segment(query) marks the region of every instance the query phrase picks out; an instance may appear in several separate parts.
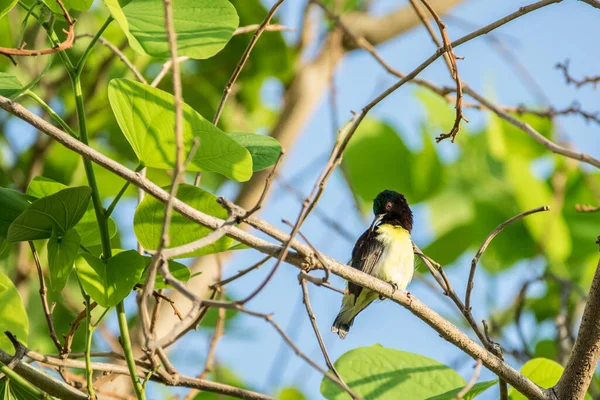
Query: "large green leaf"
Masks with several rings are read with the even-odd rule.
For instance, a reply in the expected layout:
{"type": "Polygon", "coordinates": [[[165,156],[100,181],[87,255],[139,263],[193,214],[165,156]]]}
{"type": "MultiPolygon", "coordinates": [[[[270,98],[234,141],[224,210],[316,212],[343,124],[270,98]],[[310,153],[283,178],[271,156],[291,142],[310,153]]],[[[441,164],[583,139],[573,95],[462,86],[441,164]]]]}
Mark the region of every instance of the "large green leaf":
{"type": "Polygon", "coordinates": [[[146,259],[134,250],[120,252],[107,260],[98,258],[91,254],[87,253],[82,254],[77,258],[75,263],[79,277],[85,290],[90,296],[94,300],[101,306],[105,308],[109,308],[115,306],[127,296],[139,281],[146,264],[146,259]]]}
{"type": "Polygon", "coordinates": [[[277,399],[282,400],[306,400],[306,396],[298,389],[294,387],[288,387],[283,389],[278,393],[277,398],[277,399]]]}
{"type": "MultiPolygon", "coordinates": [[[[488,123],[487,131],[489,150],[493,156],[500,159],[510,157],[517,155],[529,159],[533,159],[547,154],[547,149],[542,145],[534,140],[526,133],[520,129],[495,115],[496,114],[492,114],[488,123]]],[[[552,120],[540,117],[530,114],[515,117],[529,125],[539,132],[542,136],[551,139],[553,130],[552,120]]]]}
{"type": "MultiPolygon", "coordinates": [[[[376,399],[380,400],[391,399],[422,400],[445,393],[450,390],[465,386],[466,382],[458,373],[447,366],[429,358],[416,354],[388,348],[378,345],[354,349],[344,354],[335,362],[335,367],[350,387],[358,394],[367,399],[376,399]]],[[[321,384],[321,394],[328,399],[345,399],[350,397],[329,379],[324,377],[321,384]]]]}
{"type": "Polygon", "coordinates": [[[88,186],[64,189],[54,194],[35,201],[20,215],[13,222],[8,231],[7,239],[12,242],[25,241],[50,238],[54,227],[63,234],[77,224],[84,214],[90,200],[91,190],[88,186]]]}
{"type": "MultiPolygon", "coordinates": [[[[562,214],[557,210],[551,210],[550,212],[529,216],[524,219],[525,224],[532,236],[543,249],[551,261],[558,262],[564,261],[571,254],[571,239],[568,228],[562,214]]],[[[524,211],[541,206],[554,204],[552,191],[545,181],[537,178],[532,174],[530,163],[520,156],[512,155],[506,162],[506,172],[508,180],[513,189],[517,203],[523,212],[524,211]]]]}
{"type": "Polygon", "coordinates": [[[276,161],[282,149],[282,148],[277,140],[269,136],[251,133],[225,133],[249,151],[252,158],[253,171],[259,171],[267,168],[273,165],[276,161]]]}
{"type": "Polygon", "coordinates": [[[445,169],[442,165],[434,146],[432,136],[426,128],[422,128],[422,133],[423,149],[419,154],[415,154],[409,172],[410,172],[412,195],[411,201],[415,203],[431,198],[441,187],[443,183],[443,172],[445,169]]]}
{"type": "Polygon", "coordinates": [[[75,229],[70,229],[63,234],[60,234],[57,229],[53,229],[52,234],[48,242],[48,266],[50,274],[50,287],[55,291],[59,291],[63,289],[73,268],[80,244],[81,238],[75,229]]]}
{"type": "Polygon", "coordinates": [[[3,212],[0,212],[0,237],[6,238],[10,226],[15,219],[29,206],[28,197],[25,195],[17,191],[5,188],[0,188],[0,208],[3,212]]]}
{"type": "MultiPolygon", "coordinates": [[[[494,385],[499,381],[495,380],[491,380],[477,383],[462,396],[461,399],[466,400],[470,400],[476,397],[494,385]]],[[[456,396],[464,389],[461,387],[457,388],[437,396],[431,397],[426,400],[452,400],[458,397],[456,396]]]]}
{"type": "MultiPolygon", "coordinates": [[[[10,97],[20,92],[23,88],[22,84],[18,80],[16,77],[8,73],[0,72],[0,96],[10,97]]],[[[11,8],[16,4],[17,0],[9,0],[8,2],[5,0],[0,0],[0,17],[11,8]],[[4,7],[8,8],[3,12],[4,7]]]]}
{"type": "MultiPolygon", "coordinates": [[[[226,0],[180,0],[173,3],[173,27],[177,34],[177,51],[179,55],[197,59],[205,59],[211,57],[222,49],[231,38],[239,22],[235,8],[226,0]]],[[[165,24],[163,0],[134,0],[122,8],[128,22],[130,32],[138,41],[147,54],[156,57],[170,57],[165,24]]]]}
{"type": "Polygon", "coordinates": [[[117,22],[121,28],[124,32],[128,40],[130,47],[136,52],[141,55],[145,53],[143,48],[133,34],[132,35],[129,28],[129,24],[125,15],[118,0],[103,0],[111,15],[117,22]]]}
{"type": "MultiPolygon", "coordinates": [[[[92,203],[90,203],[85,213],[75,227],[80,237],[80,244],[86,247],[95,246],[101,244],[101,237],[100,230],[98,225],[94,208],[92,203]]],[[[68,187],[61,183],[45,177],[39,176],[33,179],[28,186],[27,190],[27,194],[36,198],[42,198],[56,193],[68,187]]],[[[116,223],[112,218],[108,218],[108,227],[110,238],[114,237],[117,231],[116,223]]]]}
{"type": "MultiPolygon", "coordinates": [[[[523,365],[520,372],[532,381],[543,388],[549,388],[555,385],[560,378],[564,369],[562,366],[555,361],[543,358],[534,358],[523,365]]],[[[515,389],[510,386],[509,395],[510,400],[526,400],[527,398],[515,389]]]]}
{"type": "Polygon", "coordinates": [[[10,351],[13,347],[9,339],[4,334],[5,331],[10,331],[22,343],[27,344],[29,327],[28,317],[24,307],[19,293],[9,278],[0,271],[0,305],[0,332],[3,332],[0,336],[0,348],[6,351],[10,351]]]}
{"type": "Polygon", "coordinates": [[[366,213],[370,213],[373,200],[379,192],[386,189],[395,190],[405,195],[409,202],[413,202],[412,193],[412,186],[410,173],[413,160],[412,155],[396,131],[391,126],[381,122],[372,120],[365,120],[361,124],[350,141],[344,154],[343,163],[344,172],[350,187],[359,204],[362,211],[366,213]]]}
{"type": "MultiPolygon", "coordinates": [[[[134,232],[141,245],[147,250],[156,250],[159,244],[164,216],[165,205],[153,197],[147,195],[138,206],[134,216],[134,232]]],[[[227,219],[227,211],[217,203],[217,197],[212,194],[192,185],[184,184],[178,188],[177,198],[203,213],[223,219],[227,219]]],[[[169,229],[170,241],[170,247],[177,247],[197,240],[209,234],[211,230],[192,221],[177,212],[174,211],[169,229]]],[[[178,257],[183,258],[220,252],[227,250],[232,242],[232,238],[223,237],[211,245],[178,257]]]]}
{"type": "MultiPolygon", "coordinates": [[[[91,6],[94,0],[63,0],[64,5],[68,10],[87,11],[91,6]]],[[[55,13],[63,15],[63,12],[56,0],[42,0],[46,6],[55,13]]]]}
{"type": "MultiPolygon", "coordinates": [[[[145,166],[170,170],[174,167],[175,149],[174,123],[175,119],[173,95],[140,83],[124,79],[113,79],[109,84],[109,100],[119,126],[139,159],[145,166]]],[[[190,107],[183,104],[184,118],[183,131],[185,154],[190,151],[195,137],[199,138],[201,144],[188,166],[188,170],[195,171],[207,170],[220,173],[229,178],[239,181],[247,181],[252,176],[252,158],[247,150],[208,121],[190,107]]]]}

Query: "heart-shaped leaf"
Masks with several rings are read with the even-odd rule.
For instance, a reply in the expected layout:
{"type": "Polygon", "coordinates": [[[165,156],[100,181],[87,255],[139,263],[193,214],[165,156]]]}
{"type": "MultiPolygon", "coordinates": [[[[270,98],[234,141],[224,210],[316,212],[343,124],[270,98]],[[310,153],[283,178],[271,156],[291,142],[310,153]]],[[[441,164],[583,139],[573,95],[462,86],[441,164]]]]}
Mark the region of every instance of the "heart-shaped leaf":
{"type": "MultiPolygon", "coordinates": [[[[109,84],[108,97],[114,114],[120,127],[138,158],[145,166],[162,169],[170,169],[174,168],[175,148],[174,123],[175,119],[174,104],[174,97],[170,94],[155,88],[125,79],[113,79],[109,84]]],[[[191,171],[214,171],[236,181],[246,181],[252,176],[252,158],[247,150],[187,105],[183,104],[184,113],[183,136],[185,153],[189,153],[195,138],[199,138],[199,146],[187,169],[191,171]]]]}
{"type": "Polygon", "coordinates": [[[253,167],[253,171],[260,171],[274,165],[282,149],[281,145],[277,140],[269,136],[251,133],[225,133],[248,150],[252,158],[253,167]]]}
{"type": "MultiPolygon", "coordinates": [[[[0,305],[0,332],[9,331],[18,338],[20,342],[27,344],[29,328],[28,318],[19,293],[9,278],[0,271],[0,305]]],[[[0,348],[6,350],[12,348],[12,344],[3,333],[0,337],[0,348]]]]}
{"type": "MultiPolygon", "coordinates": [[[[134,232],[141,245],[147,250],[156,250],[159,243],[164,216],[165,205],[151,196],[146,196],[138,206],[134,216],[134,232]]],[[[178,189],[177,198],[198,210],[204,213],[223,219],[227,219],[227,212],[217,202],[217,197],[212,194],[192,185],[183,184],[178,189]]],[[[211,230],[192,221],[177,212],[173,212],[169,230],[170,240],[170,247],[177,247],[197,240],[209,234],[211,230]]],[[[183,258],[220,252],[227,250],[232,242],[232,238],[222,237],[213,244],[195,251],[178,257],[183,258]]]]}
{"type": "Polygon", "coordinates": [[[59,233],[63,234],[77,224],[84,214],[90,200],[91,190],[88,186],[82,187],[68,188],[46,197],[42,198],[31,203],[25,211],[14,220],[9,229],[7,239],[12,242],[25,241],[50,238],[53,228],[57,229],[59,233]]]}
{"type": "Polygon", "coordinates": [[[87,294],[101,306],[105,308],[109,308],[115,306],[121,301],[126,298],[133,288],[139,281],[146,264],[146,259],[134,250],[120,252],[107,260],[100,259],[89,253],[85,253],[76,259],[75,263],[80,280],[87,294]]]}
{"type": "MultiPolygon", "coordinates": [[[[101,237],[94,208],[92,203],[90,203],[84,215],[75,227],[80,237],[81,245],[87,247],[95,246],[101,244],[101,237]]],[[[27,194],[36,198],[42,198],[56,193],[68,187],[61,183],[45,177],[39,176],[33,179],[28,186],[27,190],[27,194]]],[[[112,218],[108,218],[108,228],[110,238],[114,237],[117,232],[117,227],[115,222],[112,218]]]]}
{"type": "MultiPolygon", "coordinates": [[[[177,33],[176,37],[178,54],[196,59],[206,59],[217,53],[228,43],[239,23],[238,17],[234,6],[227,0],[179,0],[172,3],[174,29],[177,33]]],[[[152,56],[165,58],[170,57],[164,14],[164,6],[162,0],[134,0],[122,8],[127,19],[129,31],[137,40],[146,53],[152,56]]]]}
{"type": "MultiPolygon", "coordinates": [[[[429,398],[466,385],[465,381],[458,373],[447,366],[429,358],[416,354],[384,347],[380,345],[376,345],[351,350],[341,356],[335,363],[335,367],[349,386],[358,394],[367,399],[393,399],[420,400],[429,398]]],[[[341,389],[325,376],[321,384],[321,392],[326,399],[348,399],[347,393],[341,389]]]]}
{"type": "Polygon", "coordinates": [[[63,235],[59,233],[56,229],[53,229],[52,234],[48,242],[48,266],[50,274],[50,285],[53,291],[59,291],[63,289],[72,270],[80,246],[81,238],[75,229],[70,229],[63,235]]]}

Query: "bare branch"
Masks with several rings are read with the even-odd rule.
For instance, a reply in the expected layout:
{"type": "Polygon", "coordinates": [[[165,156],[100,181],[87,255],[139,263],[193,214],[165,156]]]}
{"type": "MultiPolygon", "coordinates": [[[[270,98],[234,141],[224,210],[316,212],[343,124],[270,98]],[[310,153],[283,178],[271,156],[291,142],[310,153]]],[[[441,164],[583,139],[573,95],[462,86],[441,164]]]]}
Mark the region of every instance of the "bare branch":
{"type": "Polygon", "coordinates": [[[43,309],[47,324],[49,332],[50,337],[57,349],[60,354],[63,350],[62,346],[57,336],[53,321],[52,312],[48,304],[47,295],[47,289],[41,265],[38,254],[32,241],[28,241],[29,245],[36,265],[40,287],[39,292],[43,309]]]}
{"type": "MultiPolygon", "coordinates": [[[[586,76],[581,79],[577,79],[573,77],[570,74],[568,70],[569,66],[569,60],[567,60],[563,63],[558,63],[556,66],[557,69],[562,70],[567,84],[574,84],[578,88],[590,83],[595,89],[600,81],[600,76],[586,76]]],[[[579,0],[585,2],[597,8],[600,8],[600,2],[593,0],[579,0]]]]}
{"type": "Polygon", "coordinates": [[[63,13],[63,15],[68,25],[68,30],[62,30],[67,36],[65,40],[54,47],[46,49],[34,50],[28,50],[24,49],[25,44],[24,42],[19,49],[0,47],[0,55],[4,55],[10,58],[14,62],[10,56],[35,56],[51,54],[66,50],[72,47],[75,39],[75,26],[76,20],[71,17],[61,0],[56,0],[63,13]]]}
{"type": "Polygon", "coordinates": [[[454,399],[455,400],[459,400],[463,398],[473,387],[476,383],[479,377],[480,372],[482,364],[481,360],[477,360],[476,366],[475,366],[473,374],[467,385],[460,391],[454,399]]]}
{"type": "MultiPolygon", "coordinates": [[[[320,255],[327,263],[327,269],[334,274],[389,298],[406,308],[438,332],[441,336],[461,349],[475,359],[481,359],[484,366],[503,378],[522,393],[534,399],[547,399],[547,393],[508,365],[473,341],[456,327],[413,296],[398,290],[392,293],[390,285],[362,272],[342,264],[324,255],[320,255]]],[[[147,179],[87,146],[32,113],[20,105],[0,96],[0,107],[27,122],[42,132],[49,135],[68,148],[80,154],[137,186],[162,202],[166,202],[170,194],[147,179]]],[[[267,242],[234,226],[227,235],[266,254],[278,256],[283,247],[267,242]]],[[[212,230],[216,229],[223,224],[223,220],[207,215],[174,198],[173,205],[175,210],[190,219],[212,230]]],[[[296,240],[292,240],[290,246],[299,252],[290,252],[284,261],[303,269],[319,266],[312,259],[312,251],[309,246],[303,244],[296,240]]],[[[251,216],[247,222],[279,241],[283,243],[289,239],[289,235],[255,216],[251,216]]],[[[240,208],[233,204],[232,208],[240,208]]]]}
{"type": "Polygon", "coordinates": [[[599,262],[595,273],[583,314],[577,337],[566,366],[562,376],[557,384],[553,389],[558,399],[566,398],[574,400],[579,400],[584,399],[591,382],[596,367],[600,358],[600,262],[599,262]]]}
{"type": "Polygon", "coordinates": [[[484,241],[472,261],[467,286],[465,297],[465,307],[470,310],[471,294],[474,284],[474,280],[477,263],[479,259],[485,251],[493,239],[508,225],[526,216],[536,213],[550,210],[550,206],[543,206],[530,210],[529,210],[512,217],[499,225],[492,231],[484,241]]]}

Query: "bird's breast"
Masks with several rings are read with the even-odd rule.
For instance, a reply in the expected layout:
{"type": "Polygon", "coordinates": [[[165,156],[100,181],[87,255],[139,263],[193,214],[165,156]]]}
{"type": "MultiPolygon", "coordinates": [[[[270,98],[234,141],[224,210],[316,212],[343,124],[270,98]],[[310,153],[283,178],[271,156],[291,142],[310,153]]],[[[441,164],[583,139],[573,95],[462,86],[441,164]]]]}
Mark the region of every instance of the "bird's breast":
{"type": "Polygon", "coordinates": [[[377,230],[378,234],[377,239],[381,241],[384,245],[384,249],[379,262],[375,269],[374,275],[384,281],[396,283],[400,289],[405,289],[411,280],[414,272],[414,256],[410,234],[407,230],[399,226],[385,225],[380,225],[377,230]]]}

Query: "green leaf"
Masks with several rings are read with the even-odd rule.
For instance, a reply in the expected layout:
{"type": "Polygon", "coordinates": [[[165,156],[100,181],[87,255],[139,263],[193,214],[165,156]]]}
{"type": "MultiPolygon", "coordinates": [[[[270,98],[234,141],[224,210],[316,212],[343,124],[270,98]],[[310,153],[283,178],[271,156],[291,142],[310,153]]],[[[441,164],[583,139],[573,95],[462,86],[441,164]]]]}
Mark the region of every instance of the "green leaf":
{"type": "Polygon", "coordinates": [[[4,188],[0,188],[0,208],[3,212],[0,212],[0,237],[5,238],[7,237],[8,231],[10,226],[13,222],[29,205],[28,198],[26,195],[11,189],[4,188]]]}
{"type": "Polygon", "coordinates": [[[21,296],[9,278],[0,271],[0,305],[0,332],[3,332],[0,336],[0,348],[7,350],[13,348],[11,343],[4,333],[6,331],[10,331],[20,341],[26,345],[28,340],[29,324],[28,317],[22,302],[21,296]]]}
{"type": "MultiPolygon", "coordinates": [[[[88,247],[96,246],[101,244],[101,236],[93,204],[90,203],[87,210],[81,219],[75,227],[81,238],[81,245],[88,247]]],[[[107,220],[109,235],[111,239],[117,234],[117,227],[115,222],[112,217],[107,220]]]]}
{"type": "Polygon", "coordinates": [[[103,0],[111,15],[117,22],[125,34],[128,40],[130,47],[137,53],[141,55],[145,54],[144,50],[138,41],[133,34],[131,34],[128,21],[118,0],[103,0]]]}
{"type": "MultiPolygon", "coordinates": [[[[557,209],[552,211],[526,217],[524,222],[531,235],[544,250],[550,260],[556,262],[561,262],[567,259],[571,252],[571,239],[567,225],[562,214],[557,209]]],[[[516,155],[511,155],[506,164],[506,172],[508,180],[513,189],[515,197],[521,211],[525,211],[540,206],[554,204],[552,191],[546,182],[533,176],[530,165],[525,159],[516,155]]]]}
{"type": "MultiPolygon", "coordinates": [[[[496,384],[499,380],[493,380],[489,381],[481,382],[475,384],[463,397],[460,398],[463,400],[470,400],[474,398],[496,384]]],[[[437,396],[431,397],[426,400],[451,400],[455,399],[460,392],[464,388],[460,387],[437,396]]]]}
{"type": "Polygon", "coordinates": [[[28,186],[26,191],[27,195],[31,196],[38,199],[49,196],[58,192],[64,189],[68,188],[68,186],[49,178],[41,176],[37,176],[32,179],[28,186]]]}
{"type": "Polygon", "coordinates": [[[360,125],[346,149],[343,160],[343,167],[347,181],[363,213],[371,213],[372,202],[378,193],[386,189],[395,190],[405,195],[410,203],[413,203],[410,170],[413,159],[412,155],[398,134],[391,126],[381,122],[372,120],[365,120],[360,125]]]}
{"type": "MultiPolygon", "coordinates": [[[[520,372],[526,377],[538,385],[543,388],[549,388],[555,385],[559,380],[564,369],[561,365],[554,361],[543,358],[534,358],[523,365],[520,372]]],[[[509,388],[509,400],[526,400],[527,398],[512,387],[509,388]]]]}
{"type": "MultiPolygon", "coordinates": [[[[177,262],[173,260],[168,260],[168,264],[170,273],[177,279],[182,282],[187,282],[190,278],[190,272],[189,268],[185,265],[181,263],[177,262]]],[[[164,280],[159,270],[156,277],[155,282],[155,289],[163,289],[170,288],[170,286],[165,284],[164,280]]],[[[146,265],[143,273],[138,283],[139,284],[144,285],[147,278],[148,268],[152,258],[146,256],[145,259],[146,265]]]]}
{"type": "Polygon", "coordinates": [[[50,274],[50,287],[55,291],[59,291],[63,289],[73,268],[76,256],[77,256],[81,240],[80,236],[75,229],[70,229],[63,235],[53,228],[52,235],[48,242],[48,266],[50,274]]]}
{"type": "MultiPolygon", "coordinates": [[[[93,0],[63,0],[63,3],[66,9],[69,10],[86,11],[92,6],[93,0]]],[[[53,12],[59,14],[63,14],[62,10],[56,1],[57,0],[42,0],[47,7],[53,12]]]]}
{"type": "Polygon", "coordinates": [[[77,224],[84,214],[90,200],[91,190],[88,186],[82,187],[68,188],[46,197],[42,198],[31,203],[25,211],[14,220],[9,229],[7,239],[12,242],[25,241],[50,238],[53,228],[56,228],[59,232],[63,234],[77,224]]]}
{"type": "MultiPolygon", "coordinates": [[[[175,148],[174,123],[175,119],[173,95],[140,83],[124,79],[113,79],[109,84],[108,98],[119,126],[139,159],[145,166],[163,169],[170,169],[174,168],[175,148]]],[[[252,159],[248,151],[187,105],[183,104],[184,118],[183,131],[185,154],[190,151],[195,137],[199,138],[200,146],[188,166],[188,170],[193,171],[207,170],[217,172],[237,181],[246,181],[252,176],[252,159]]]]}
{"type": "MultiPolygon", "coordinates": [[[[531,139],[531,137],[520,129],[495,115],[496,114],[492,114],[488,127],[487,135],[492,135],[488,142],[491,154],[498,158],[503,158],[507,156],[512,157],[516,155],[529,159],[534,159],[547,154],[547,149],[539,143],[531,139]]],[[[529,125],[546,138],[552,139],[553,125],[551,119],[539,117],[531,114],[519,115],[514,117],[529,125]]]]}
{"type": "MultiPolygon", "coordinates": [[[[235,8],[226,0],[181,0],[173,3],[173,26],[177,39],[177,49],[178,55],[198,59],[206,59],[219,52],[231,38],[239,22],[235,8]]],[[[162,0],[135,0],[122,8],[128,22],[130,32],[138,41],[148,55],[165,58],[170,57],[166,30],[164,22],[164,6],[162,0]]]]}
{"type": "MultiPolygon", "coordinates": [[[[23,88],[23,86],[16,77],[8,73],[0,72],[0,96],[8,97],[9,98],[14,95],[20,93],[23,88]]],[[[0,18],[11,8],[16,4],[17,0],[0,0],[0,18]]]]}
{"type": "MultiPolygon", "coordinates": [[[[335,367],[349,386],[358,394],[367,399],[391,399],[420,400],[441,394],[466,384],[465,380],[456,372],[447,366],[429,358],[416,354],[388,348],[378,345],[367,347],[358,348],[345,353],[335,362],[335,367]]],[[[347,399],[349,395],[324,376],[321,385],[321,394],[328,399],[347,399]]]]}
{"type": "Polygon", "coordinates": [[[94,300],[101,306],[105,308],[109,308],[115,306],[121,301],[126,298],[133,288],[139,281],[146,264],[146,260],[134,250],[120,252],[107,260],[98,258],[91,254],[87,253],[82,254],[77,258],[75,263],[80,280],[85,290],[90,296],[94,300]]]}
{"type": "Polygon", "coordinates": [[[38,400],[39,396],[34,395],[17,384],[9,378],[5,378],[0,381],[0,399],[7,400],[38,400]]]}
{"type": "MultiPolygon", "coordinates": [[[[85,247],[91,247],[101,244],[101,236],[96,217],[95,211],[92,203],[90,203],[84,215],[75,227],[80,237],[81,245],[85,247]]],[[[45,177],[38,176],[31,181],[27,189],[27,194],[36,198],[42,198],[56,193],[68,187],[61,183],[45,177]]],[[[114,237],[117,232],[117,227],[115,222],[112,218],[108,218],[108,228],[110,238],[114,237]]]]}
{"type": "Polygon", "coordinates": [[[304,394],[298,389],[293,387],[289,387],[281,390],[277,396],[277,400],[306,400],[306,398],[304,394]]]}
{"type": "MultiPolygon", "coordinates": [[[[164,216],[165,205],[153,197],[147,195],[138,206],[134,216],[134,232],[142,247],[149,250],[156,250],[159,243],[164,216]]],[[[192,185],[182,184],[178,188],[177,198],[203,213],[223,219],[227,219],[227,211],[217,203],[217,197],[212,194],[192,185]]],[[[211,230],[192,221],[178,212],[174,212],[169,229],[170,241],[170,248],[180,246],[197,240],[209,234],[211,230]]],[[[227,250],[232,242],[232,238],[223,237],[213,244],[195,251],[178,257],[183,258],[220,252],[227,250]]]]}
{"type": "Polygon", "coordinates": [[[251,133],[225,133],[239,144],[248,150],[252,158],[253,171],[260,171],[274,165],[282,149],[281,146],[277,140],[269,136],[251,133]]]}

